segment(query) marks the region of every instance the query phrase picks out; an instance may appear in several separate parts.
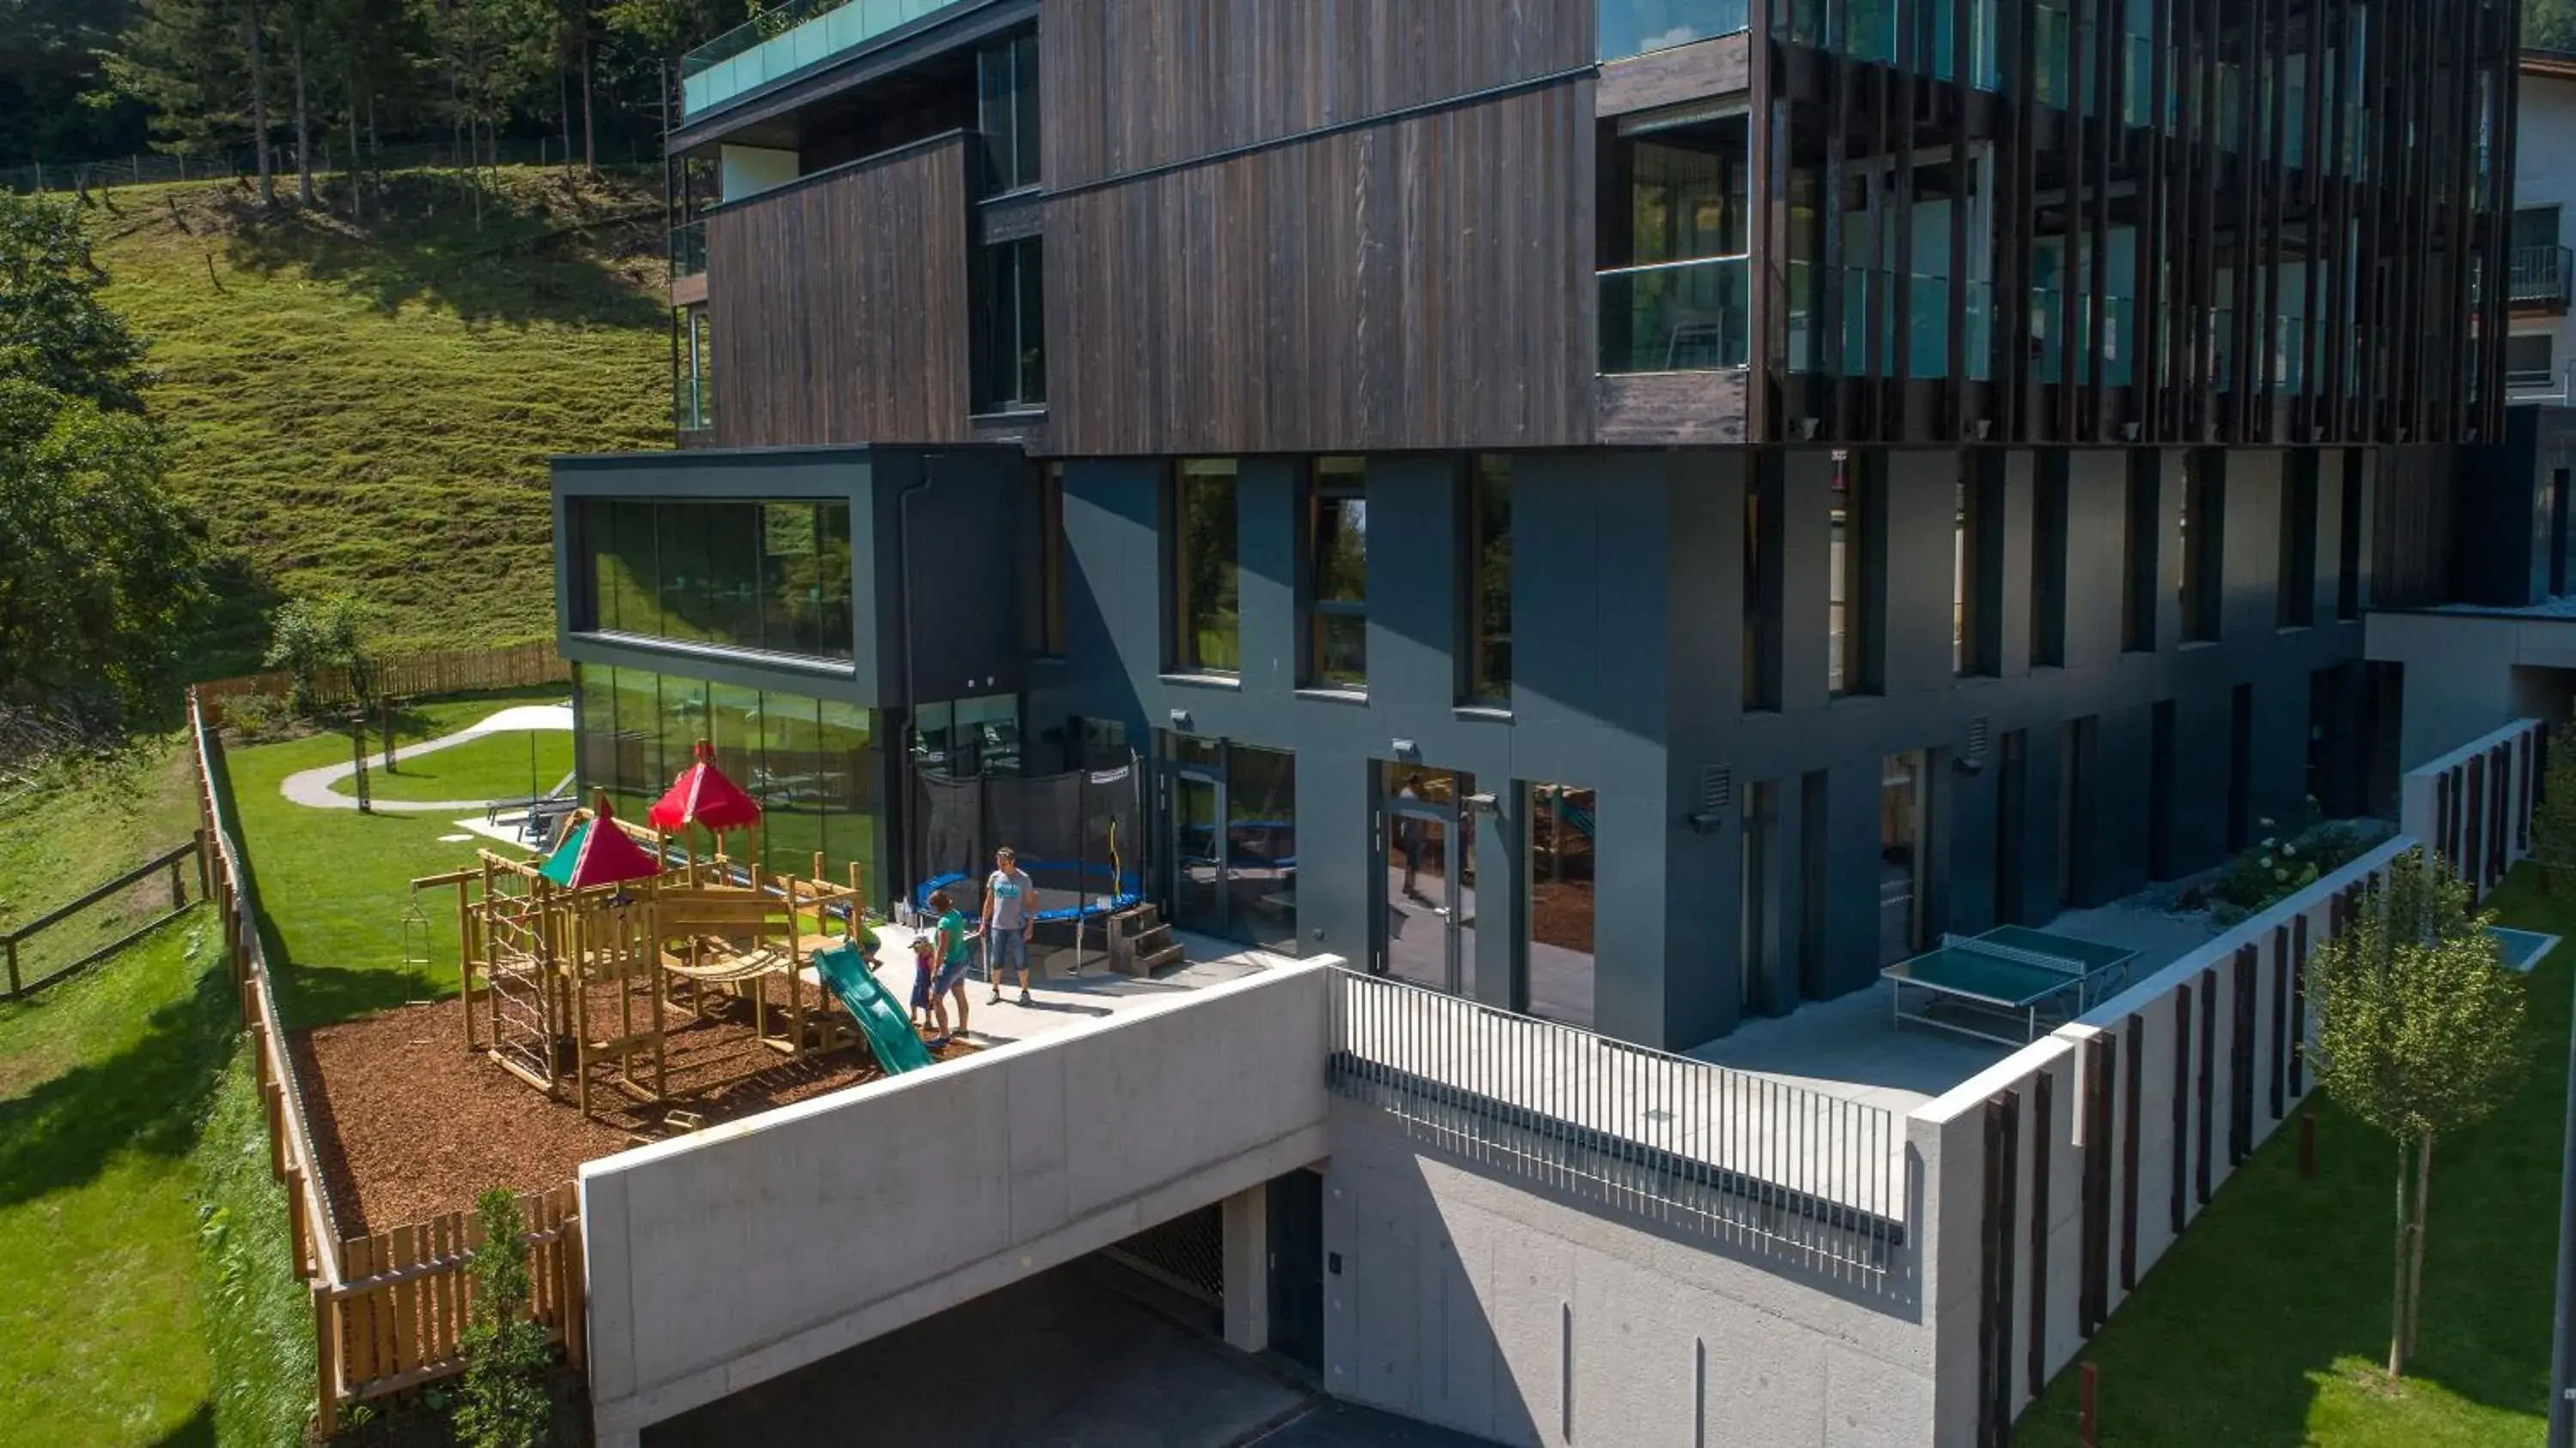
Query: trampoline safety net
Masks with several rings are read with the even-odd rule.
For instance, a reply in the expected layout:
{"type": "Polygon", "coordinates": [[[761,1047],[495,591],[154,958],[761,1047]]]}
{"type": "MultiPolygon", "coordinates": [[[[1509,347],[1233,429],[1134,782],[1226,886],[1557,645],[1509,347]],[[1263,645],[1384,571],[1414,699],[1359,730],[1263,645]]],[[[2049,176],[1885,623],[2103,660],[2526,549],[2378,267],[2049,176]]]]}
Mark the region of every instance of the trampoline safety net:
{"type": "MultiPolygon", "coordinates": [[[[1032,946],[1073,943],[1076,925],[1137,902],[1145,869],[1140,767],[1132,760],[1118,767],[1034,777],[991,775],[957,777],[929,769],[915,773],[913,806],[914,854],[922,874],[908,898],[915,910],[925,909],[930,892],[944,888],[969,919],[978,915],[994,852],[1007,844],[1037,889],[1032,946]]],[[[1094,922],[1091,941],[1097,949],[1102,939],[1094,922]]]]}

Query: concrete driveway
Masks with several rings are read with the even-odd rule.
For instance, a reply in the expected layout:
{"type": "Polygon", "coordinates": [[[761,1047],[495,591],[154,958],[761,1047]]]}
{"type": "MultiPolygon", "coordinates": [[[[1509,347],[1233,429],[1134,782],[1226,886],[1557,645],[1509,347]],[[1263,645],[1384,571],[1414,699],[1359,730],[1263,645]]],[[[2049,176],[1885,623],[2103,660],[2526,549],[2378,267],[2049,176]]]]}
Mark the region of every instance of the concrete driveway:
{"type": "Polygon", "coordinates": [[[1122,1270],[1085,1260],[1038,1276],[645,1431],[645,1448],[808,1448],[939,1443],[1013,1448],[1334,1448],[1473,1448],[1474,1440],[1321,1399],[1309,1389],[1107,1286],[1103,1274],[1122,1270]]]}

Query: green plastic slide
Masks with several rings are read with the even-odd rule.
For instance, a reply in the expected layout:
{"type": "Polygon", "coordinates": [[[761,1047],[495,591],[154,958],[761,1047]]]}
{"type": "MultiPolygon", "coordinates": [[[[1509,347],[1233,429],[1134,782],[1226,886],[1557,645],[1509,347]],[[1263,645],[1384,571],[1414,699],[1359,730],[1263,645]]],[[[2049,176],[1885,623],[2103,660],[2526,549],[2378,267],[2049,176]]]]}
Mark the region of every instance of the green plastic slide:
{"type": "Polygon", "coordinates": [[[844,943],[818,950],[809,957],[821,980],[854,1016],[881,1067],[889,1076],[933,1064],[931,1056],[911,1026],[903,1008],[874,977],[854,946],[844,943]]]}

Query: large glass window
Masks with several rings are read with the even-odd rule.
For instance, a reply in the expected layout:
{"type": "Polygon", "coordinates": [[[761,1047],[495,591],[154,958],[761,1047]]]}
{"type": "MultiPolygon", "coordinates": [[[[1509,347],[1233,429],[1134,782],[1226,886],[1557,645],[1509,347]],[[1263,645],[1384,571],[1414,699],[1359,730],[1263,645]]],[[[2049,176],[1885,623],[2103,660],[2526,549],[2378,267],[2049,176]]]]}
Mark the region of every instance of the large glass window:
{"type": "Polygon", "coordinates": [[[1178,462],[1174,486],[1172,586],[1174,631],[1173,656],[1175,667],[1188,672],[1232,674],[1240,671],[1239,592],[1239,540],[1237,528],[1237,465],[1232,459],[1189,459],[1178,462]]]}
{"type": "MultiPolygon", "coordinates": [[[[582,791],[605,790],[621,816],[636,822],[689,762],[698,739],[712,745],[720,768],[764,806],[761,826],[726,836],[723,850],[737,861],[758,860],[765,868],[857,884],[872,908],[884,909],[875,715],[860,706],[777,692],[760,691],[631,668],[575,665],[576,769],[582,791]]],[[[703,850],[701,836],[674,843],[703,850]]]]}
{"type": "Polygon", "coordinates": [[[979,53],[979,125],[986,144],[989,186],[998,193],[1040,184],[1039,99],[1039,57],[1037,36],[1033,31],[987,47],[979,53]]]}
{"type": "Polygon", "coordinates": [[[2162,461],[2156,449],[2136,449],[2129,454],[2123,513],[2122,557],[2125,564],[2122,599],[2122,635],[2124,651],[2153,653],[2159,645],[2156,596],[2158,520],[2161,505],[2162,461]]]}
{"type": "Polygon", "coordinates": [[[1740,115],[1626,132],[1650,122],[1623,121],[1622,134],[1604,139],[1600,156],[1607,202],[1599,218],[1601,372],[1608,374],[1736,367],[1748,361],[1748,122],[1740,115]]]}
{"type": "Polygon", "coordinates": [[[636,499],[582,499],[576,506],[588,564],[583,614],[590,630],[814,657],[848,659],[853,649],[852,573],[849,505],[840,501],[671,501],[636,499]]]}
{"type": "Polygon", "coordinates": [[[1468,621],[1466,697],[1472,702],[1508,707],[1511,693],[1512,556],[1510,458],[1489,454],[1476,457],[1470,480],[1465,612],[1468,621]]]}
{"type": "Polygon", "coordinates": [[[1364,690],[1367,680],[1365,648],[1366,612],[1367,506],[1364,488],[1364,460],[1357,457],[1327,457],[1313,463],[1306,520],[1310,598],[1304,684],[1315,687],[1364,690]]]}
{"type": "Polygon", "coordinates": [[[2280,511],[2276,622],[2281,628],[2304,627],[2313,623],[2317,532],[2319,524],[2318,480],[2320,455],[2313,449],[2293,451],[2284,457],[2280,511]]]}
{"type": "Polygon", "coordinates": [[[1166,813],[1174,923],[1178,928],[1290,953],[1296,952],[1296,887],[1295,758],[1287,752],[1163,732],[1166,813]]]}
{"type": "Polygon", "coordinates": [[[1775,599],[1779,583],[1772,555],[1774,544],[1766,511],[1772,476],[1764,463],[1758,461],[1746,469],[1742,521],[1742,707],[1749,712],[1778,708],[1775,599]]]}
{"type": "Polygon", "coordinates": [[[973,362],[976,379],[975,405],[981,412],[1033,408],[1043,405],[1046,397],[1042,238],[1029,237],[987,246],[980,253],[977,269],[976,333],[973,362]]]}

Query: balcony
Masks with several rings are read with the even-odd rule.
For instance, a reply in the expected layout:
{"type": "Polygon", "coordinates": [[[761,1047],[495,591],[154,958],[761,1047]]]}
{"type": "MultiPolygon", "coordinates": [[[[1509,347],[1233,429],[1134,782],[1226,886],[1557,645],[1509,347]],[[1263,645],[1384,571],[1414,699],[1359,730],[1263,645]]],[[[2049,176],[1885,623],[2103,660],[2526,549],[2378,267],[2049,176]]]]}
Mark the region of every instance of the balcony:
{"type": "Polygon", "coordinates": [[[1720,36],[1745,32],[1749,27],[1749,0],[1598,0],[1598,55],[1603,62],[1653,52],[1720,36]]]}
{"type": "Polygon", "coordinates": [[[1743,368],[1749,364],[1749,257],[1739,255],[1620,268],[1599,272],[1600,351],[1599,371],[1606,375],[1743,368]]]}
{"type": "Polygon", "coordinates": [[[2567,406],[2576,401],[2576,363],[2562,369],[2507,370],[2505,378],[2509,404],[2567,406]]]}
{"type": "Polygon", "coordinates": [[[675,383],[674,408],[674,424],[677,431],[691,434],[707,432],[713,425],[711,382],[703,378],[682,376],[675,383]]]}
{"type": "Polygon", "coordinates": [[[671,282],[677,283],[687,278],[703,275],[707,268],[705,221],[701,219],[675,228],[670,232],[668,257],[671,282]]]}
{"type": "Polygon", "coordinates": [[[2515,309],[2534,309],[2563,314],[2570,310],[2571,292],[2571,248],[2561,245],[2518,246],[2512,253],[2508,292],[2508,304],[2515,309]]]}
{"type": "Polygon", "coordinates": [[[960,0],[789,0],[691,51],[682,58],[682,118],[692,120],[772,82],[844,54],[898,28],[950,6],[960,0]]]}

